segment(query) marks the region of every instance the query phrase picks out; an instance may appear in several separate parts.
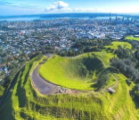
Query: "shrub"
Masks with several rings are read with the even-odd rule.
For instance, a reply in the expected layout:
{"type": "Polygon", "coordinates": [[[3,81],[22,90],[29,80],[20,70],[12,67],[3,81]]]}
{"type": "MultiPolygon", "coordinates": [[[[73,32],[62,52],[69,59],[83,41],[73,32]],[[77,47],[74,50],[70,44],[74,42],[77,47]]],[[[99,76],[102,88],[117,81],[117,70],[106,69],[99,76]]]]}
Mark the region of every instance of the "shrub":
{"type": "Polygon", "coordinates": [[[126,83],[130,86],[132,82],[130,82],[132,81],[128,79],[127,78],[126,83]]]}

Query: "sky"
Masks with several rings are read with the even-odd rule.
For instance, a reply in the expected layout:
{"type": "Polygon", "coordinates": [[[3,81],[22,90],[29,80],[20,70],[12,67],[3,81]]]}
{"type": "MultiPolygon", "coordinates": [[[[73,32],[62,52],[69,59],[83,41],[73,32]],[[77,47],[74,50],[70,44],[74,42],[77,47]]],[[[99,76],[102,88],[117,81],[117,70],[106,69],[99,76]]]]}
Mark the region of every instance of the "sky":
{"type": "Polygon", "coordinates": [[[139,14],[139,0],[0,0],[0,15],[18,15],[37,14],[41,14],[60,13],[95,13],[99,12],[104,13],[130,13],[139,14]]]}

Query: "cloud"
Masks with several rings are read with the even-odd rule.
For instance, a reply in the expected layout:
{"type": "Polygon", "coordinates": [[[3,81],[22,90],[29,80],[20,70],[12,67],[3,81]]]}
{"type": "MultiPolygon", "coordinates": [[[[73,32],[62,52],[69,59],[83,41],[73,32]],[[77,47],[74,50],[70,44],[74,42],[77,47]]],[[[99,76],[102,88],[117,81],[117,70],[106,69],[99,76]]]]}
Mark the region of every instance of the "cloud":
{"type": "Polygon", "coordinates": [[[45,12],[52,13],[65,13],[72,12],[70,13],[77,12],[77,13],[84,12],[96,12],[97,10],[93,8],[73,8],[69,7],[69,4],[65,2],[61,1],[56,1],[58,2],[54,2],[54,3],[49,5],[45,10],[45,12]]]}
{"type": "Polygon", "coordinates": [[[80,7],[73,8],[67,3],[63,1],[58,1],[56,2],[51,3],[53,4],[48,5],[48,6],[45,10],[44,12],[51,13],[97,13],[101,12],[105,13],[110,12],[117,13],[115,12],[120,13],[122,12],[125,13],[128,11],[130,13],[134,11],[135,11],[135,8],[137,12],[138,10],[139,9],[134,7],[134,9],[132,8],[133,9],[129,9],[129,11],[125,8],[124,7],[116,9],[115,11],[115,9],[111,9],[97,8],[80,7]]]}
{"type": "Polygon", "coordinates": [[[69,9],[69,4],[65,2],[61,1],[56,1],[58,2],[54,2],[54,3],[49,5],[46,9],[45,11],[50,12],[52,11],[65,10],[69,9]]]}

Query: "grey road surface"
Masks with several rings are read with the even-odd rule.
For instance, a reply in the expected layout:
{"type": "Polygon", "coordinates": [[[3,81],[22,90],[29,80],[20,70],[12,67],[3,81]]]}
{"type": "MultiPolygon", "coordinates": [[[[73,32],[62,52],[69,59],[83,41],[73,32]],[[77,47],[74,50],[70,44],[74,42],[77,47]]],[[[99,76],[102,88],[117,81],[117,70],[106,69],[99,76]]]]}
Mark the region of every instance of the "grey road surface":
{"type": "Polygon", "coordinates": [[[39,73],[38,72],[39,66],[33,71],[32,76],[32,81],[34,86],[41,94],[46,95],[55,93],[55,91],[57,88],[57,86],[47,81],[40,77],[39,73]]]}

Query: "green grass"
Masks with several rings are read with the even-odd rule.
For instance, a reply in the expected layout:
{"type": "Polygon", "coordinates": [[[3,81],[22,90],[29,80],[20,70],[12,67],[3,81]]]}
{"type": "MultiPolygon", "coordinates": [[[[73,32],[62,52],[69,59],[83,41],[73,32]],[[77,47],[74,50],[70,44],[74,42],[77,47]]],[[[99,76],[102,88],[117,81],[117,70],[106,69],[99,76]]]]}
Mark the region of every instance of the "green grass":
{"type": "MultiPolygon", "coordinates": [[[[115,86],[116,93],[112,95],[107,92],[108,91],[102,90],[99,92],[93,92],[77,94],[65,95],[67,94],[53,95],[45,96],[41,95],[36,91],[38,90],[34,90],[31,84],[31,74],[34,68],[39,64],[39,59],[35,58],[29,62],[26,66],[16,77],[16,82],[8,94],[8,95],[3,105],[0,109],[0,119],[3,120],[138,120],[139,118],[136,116],[138,115],[136,106],[135,105],[131,98],[129,93],[131,88],[127,85],[125,81],[127,78],[121,74],[112,73],[114,74],[109,76],[112,82],[115,78],[118,82],[117,86],[115,86]]],[[[109,81],[109,82],[113,84],[114,83],[109,81]]],[[[43,59],[42,57],[41,62],[43,59]]]]}
{"type": "Polygon", "coordinates": [[[77,57],[70,58],[66,58],[55,55],[48,59],[46,63],[42,65],[41,66],[39,70],[40,75],[47,80],[58,85],[63,86],[67,88],[75,89],[80,90],[93,90],[92,84],[94,84],[95,83],[91,82],[92,80],[97,78],[98,75],[101,71],[109,66],[109,61],[113,56],[113,54],[108,54],[105,52],[92,52],[94,53],[89,53],[77,56],[77,57]]]}
{"type": "Polygon", "coordinates": [[[128,40],[132,40],[139,41],[139,37],[128,36],[124,39],[128,40]]]}
{"type": "Polygon", "coordinates": [[[4,93],[5,89],[4,87],[0,85],[0,99],[1,97],[4,93]]]}
{"type": "Polygon", "coordinates": [[[118,46],[122,46],[124,48],[128,49],[132,49],[132,45],[130,43],[126,42],[121,42],[117,41],[119,42],[115,41],[116,42],[112,42],[111,45],[107,46],[105,46],[105,48],[109,49],[107,48],[115,50],[118,49],[118,46]]]}
{"type": "Polygon", "coordinates": [[[121,74],[114,74],[117,80],[118,80],[118,84],[116,88],[115,86],[116,92],[116,93],[111,96],[109,96],[106,92],[105,94],[108,101],[102,100],[108,103],[104,103],[108,105],[109,103],[109,106],[105,106],[107,110],[108,108],[114,115],[115,120],[119,119],[126,120],[133,120],[137,119],[137,111],[136,109],[133,101],[132,98],[131,98],[129,93],[130,89],[126,84],[125,79],[126,81],[126,77],[121,74]],[[136,114],[135,116],[133,115],[136,114]],[[125,112],[126,110],[126,114],[125,112]]]}

